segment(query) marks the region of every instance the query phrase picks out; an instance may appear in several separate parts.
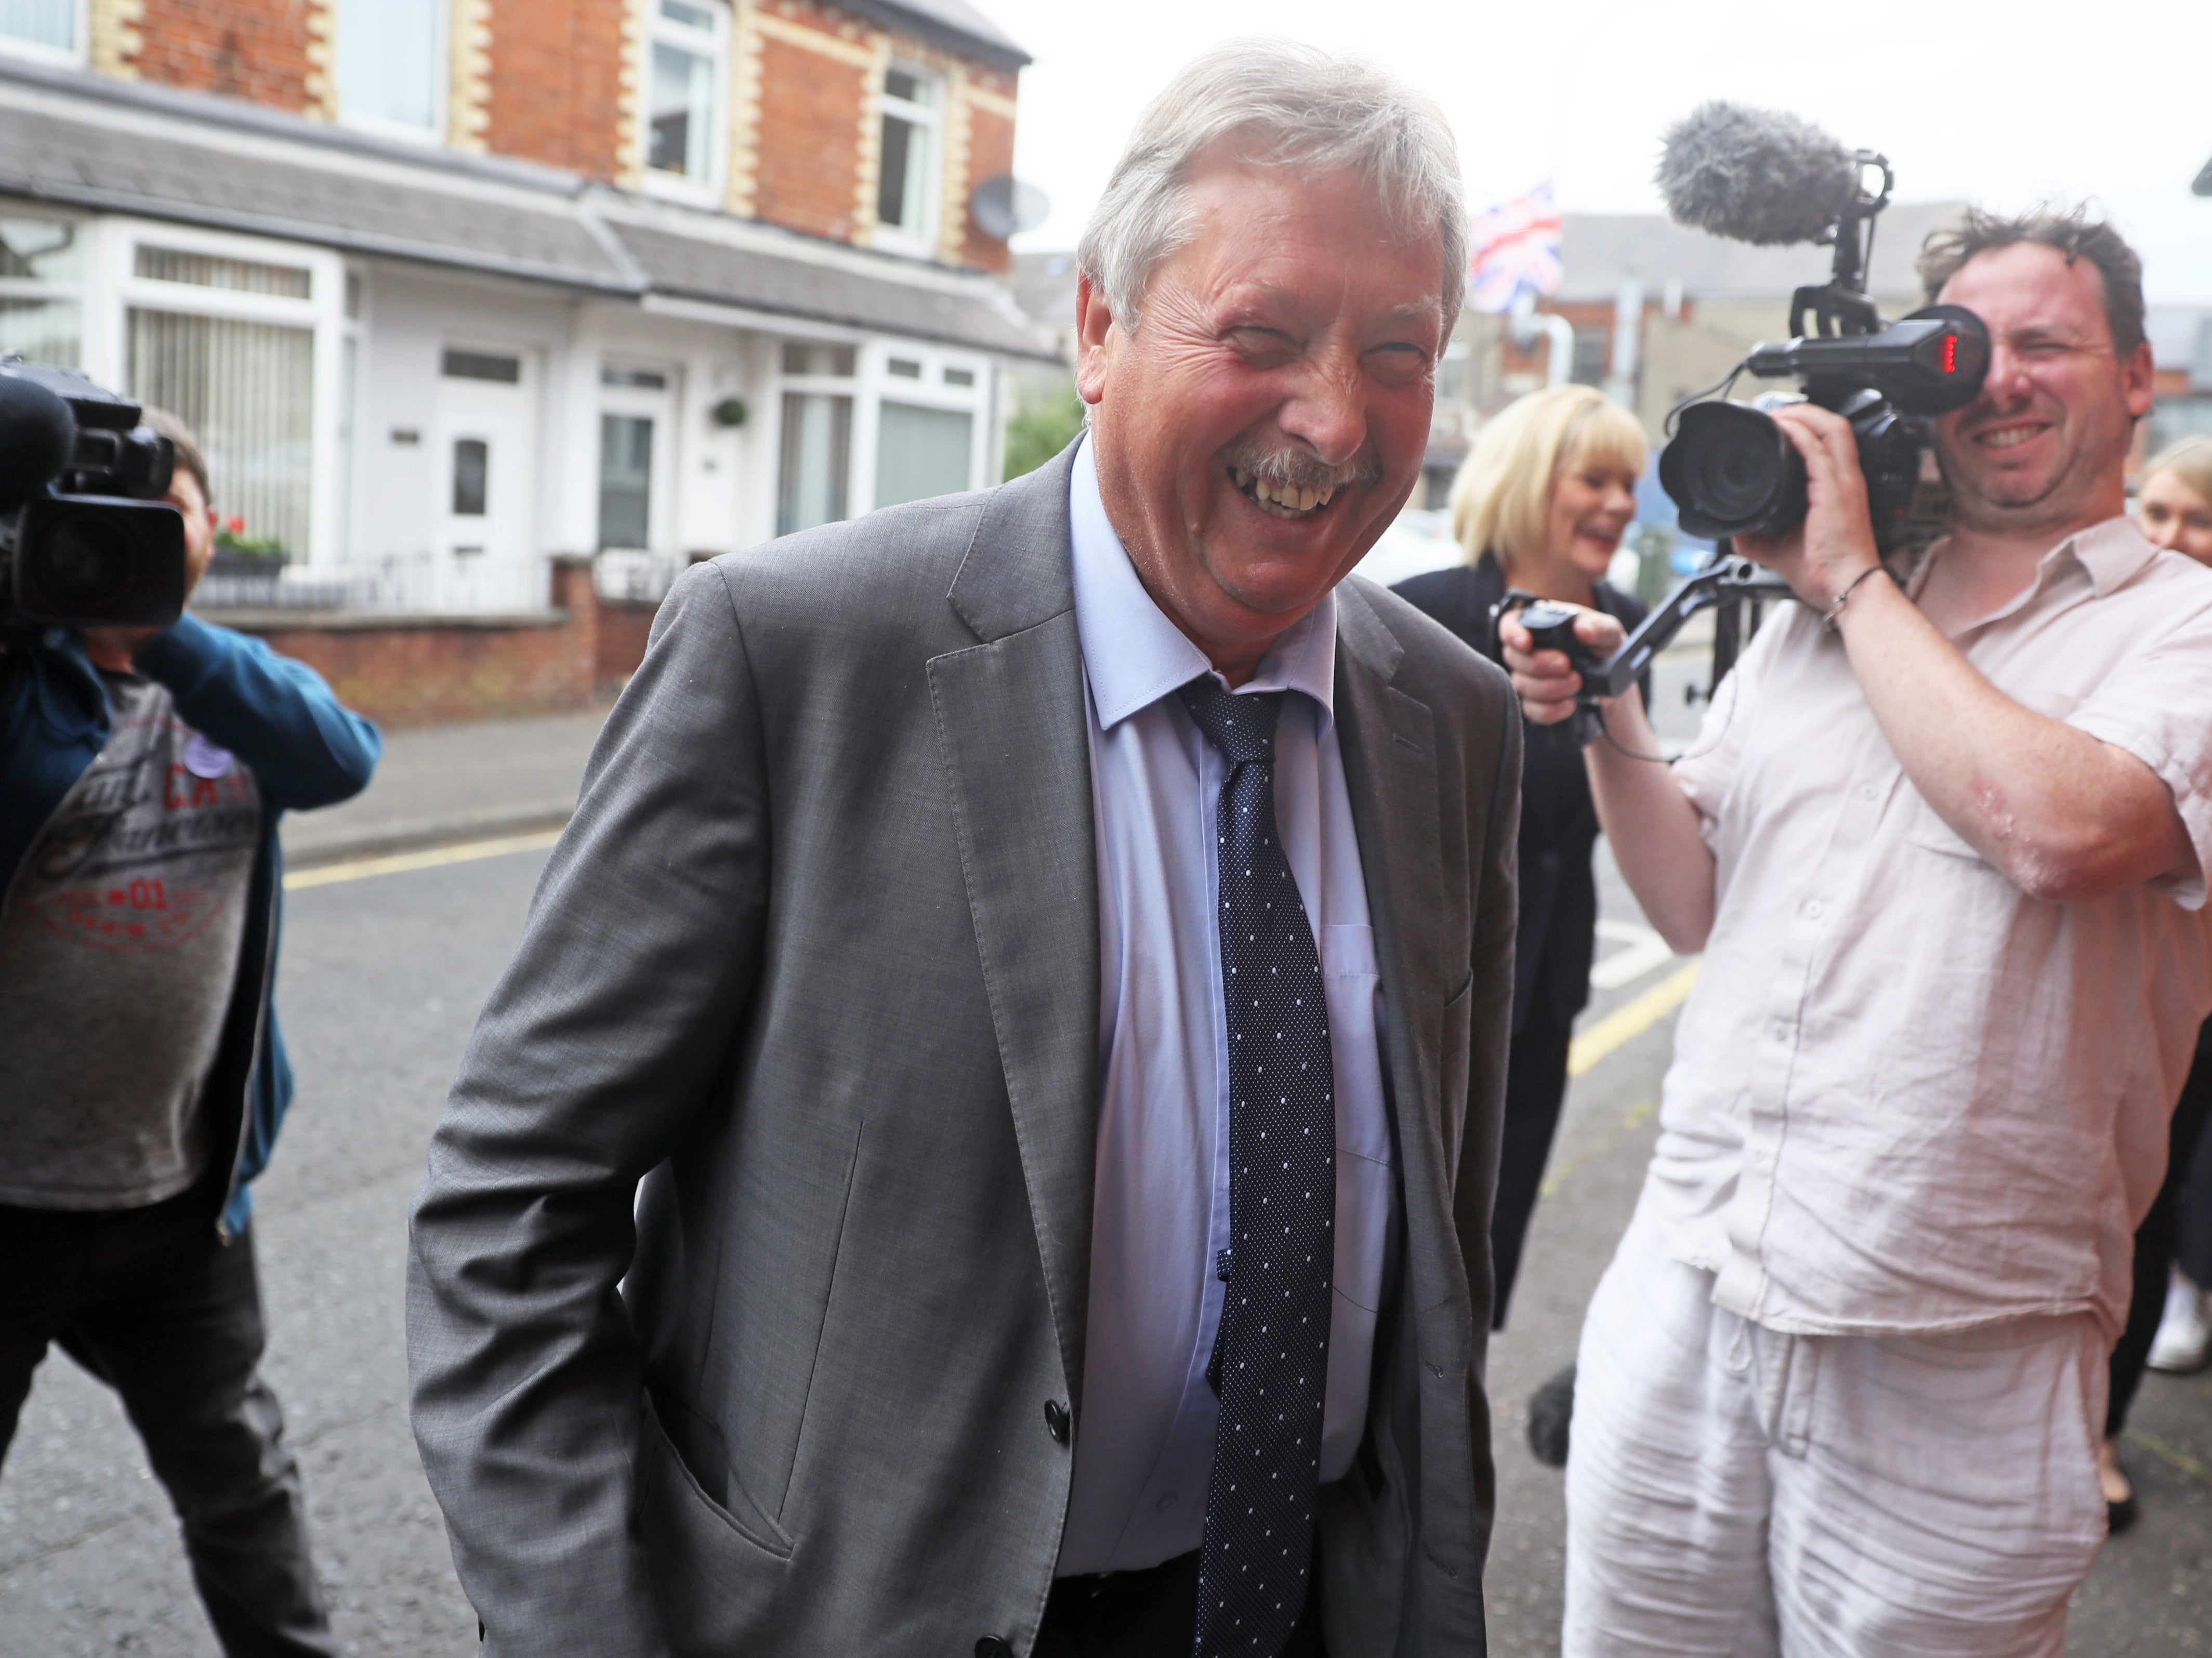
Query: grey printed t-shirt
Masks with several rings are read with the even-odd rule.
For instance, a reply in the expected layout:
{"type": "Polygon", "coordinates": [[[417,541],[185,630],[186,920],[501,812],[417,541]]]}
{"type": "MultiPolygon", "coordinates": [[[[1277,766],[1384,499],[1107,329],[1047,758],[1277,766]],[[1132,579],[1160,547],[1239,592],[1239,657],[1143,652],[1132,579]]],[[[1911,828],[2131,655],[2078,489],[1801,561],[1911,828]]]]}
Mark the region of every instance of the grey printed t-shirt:
{"type": "Polygon", "coordinates": [[[187,1189],[204,1168],[208,1153],[200,1105],[233,992],[264,808],[251,770],[179,720],[168,690],[136,675],[105,675],[114,719],[109,740],[25,852],[0,907],[0,1203],[46,1210],[114,1210],[149,1205],[187,1189]]]}

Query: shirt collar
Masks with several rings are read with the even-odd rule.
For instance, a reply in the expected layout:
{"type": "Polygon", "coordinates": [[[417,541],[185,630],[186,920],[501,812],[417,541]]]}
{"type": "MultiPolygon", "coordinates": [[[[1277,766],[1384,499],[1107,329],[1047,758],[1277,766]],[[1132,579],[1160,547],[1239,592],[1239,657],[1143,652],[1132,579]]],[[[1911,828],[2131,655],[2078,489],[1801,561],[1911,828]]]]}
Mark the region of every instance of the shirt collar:
{"type": "Polygon", "coordinates": [[[2121,513],[2078,532],[2053,552],[2052,558],[2068,551],[2090,578],[2098,596],[2102,597],[2122,586],[2158,556],[2159,550],[2144,537],[2134,518],[2121,513]]]}
{"type": "MultiPolygon", "coordinates": [[[[2124,585],[2159,556],[2159,550],[2144,537],[2134,519],[2123,513],[2082,529],[2059,542],[2039,560],[2034,579],[2022,592],[1972,625],[1977,627],[2009,616],[2041,601],[2075,570],[2087,582],[2093,597],[2104,597],[2124,585]]],[[[1948,537],[1934,544],[1914,571],[1907,590],[1916,599],[1937,558],[1949,549],[1948,537]]]]}
{"type": "MultiPolygon", "coordinates": [[[[1079,636],[1099,726],[1106,731],[1212,668],[1204,653],[1159,608],[1142,584],[1107,513],[1098,486],[1091,436],[1085,433],[1071,470],[1070,500],[1074,604],[1079,636]]],[[[1281,636],[1238,694],[1284,690],[1303,691],[1319,709],[1319,730],[1325,731],[1332,720],[1336,628],[1334,590],[1281,636]]]]}

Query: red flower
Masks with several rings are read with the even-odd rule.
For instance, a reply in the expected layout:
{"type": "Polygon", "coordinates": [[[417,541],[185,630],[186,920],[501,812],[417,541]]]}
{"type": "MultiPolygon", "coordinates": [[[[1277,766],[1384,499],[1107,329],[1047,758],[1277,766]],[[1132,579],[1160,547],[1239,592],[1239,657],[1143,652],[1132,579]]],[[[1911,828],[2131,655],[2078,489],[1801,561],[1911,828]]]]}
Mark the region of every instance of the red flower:
{"type": "Polygon", "coordinates": [[[244,533],[245,521],[241,516],[234,515],[224,520],[224,528],[229,533],[234,536],[244,533]]]}

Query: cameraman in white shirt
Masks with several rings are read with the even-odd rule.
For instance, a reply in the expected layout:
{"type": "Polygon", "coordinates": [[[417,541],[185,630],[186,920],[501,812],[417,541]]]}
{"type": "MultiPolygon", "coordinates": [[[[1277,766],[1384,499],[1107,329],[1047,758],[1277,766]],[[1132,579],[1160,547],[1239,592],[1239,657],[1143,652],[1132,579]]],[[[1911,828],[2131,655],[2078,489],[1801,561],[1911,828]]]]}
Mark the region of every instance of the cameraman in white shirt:
{"type": "MultiPolygon", "coordinates": [[[[1637,1214],[1589,1311],[1582,1341],[1571,1467],[1565,1655],[1893,1654],[2058,1658],[2069,1593],[2087,1574],[2106,1525],[2096,1473],[2109,1349],[2127,1315],[2132,1233],[2162,1179],[2168,1114],[2212,996],[2212,949],[2202,911],[2212,820],[2212,573],[2149,544],[2124,514],[2124,473],[2134,426],[2153,399],[2137,259],[2111,227],[2047,212],[2010,220],[1972,211],[1922,252],[1929,295],[1977,311],[1991,331],[1991,367],[1977,401],[1935,422],[1935,445],[1953,496],[1952,531],[1904,579],[1880,565],[1850,428],[1809,404],[1777,415],[1807,463],[1810,513],[1788,537],[1735,544],[1796,589],[1717,695],[1692,756],[1667,768],[1634,691],[1607,706],[1610,735],[1586,751],[1601,823],[1646,914],[1678,950],[1705,953],[1663,1092],[1661,1138],[1637,1214]]],[[[1532,720],[1564,719],[1578,683],[1560,653],[1529,655],[1526,631],[1507,623],[1505,655],[1532,720]]],[[[1619,623],[1589,613],[1577,631],[1603,653],[1620,643],[1619,623]]]]}

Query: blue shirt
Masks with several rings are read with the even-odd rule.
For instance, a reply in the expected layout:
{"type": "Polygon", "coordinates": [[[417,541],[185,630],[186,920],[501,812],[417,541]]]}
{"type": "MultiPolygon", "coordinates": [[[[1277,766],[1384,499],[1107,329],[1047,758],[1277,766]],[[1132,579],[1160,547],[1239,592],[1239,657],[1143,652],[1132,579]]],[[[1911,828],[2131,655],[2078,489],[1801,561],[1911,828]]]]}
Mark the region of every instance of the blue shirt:
{"type": "MultiPolygon", "coordinates": [[[[1104,509],[1088,438],[1074,460],[1071,488],[1075,612],[1086,678],[1100,906],[1102,1075],[1086,1349],[1071,1496],[1058,1569],[1060,1575],[1145,1568],[1200,1546],[1217,1407],[1206,1377],[1224,1291],[1212,1266],[1229,1242],[1229,1068],[1217,926],[1214,811],[1227,767],[1172,694],[1211,666],[1144,589],[1104,509]]],[[[1334,1306],[1320,1478],[1326,1483],[1347,1471],[1364,1428],[1376,1318],[1384,1284],[1395,1189],[1379,1044],[1381,981],[1333,712],[1335,631],[1333,593],[1279,640],[1239,694],[1285,690],[1274,763],[1278,826],[1322,958],[1336,1084],[1338,1168],[1334,1306]]]]}

